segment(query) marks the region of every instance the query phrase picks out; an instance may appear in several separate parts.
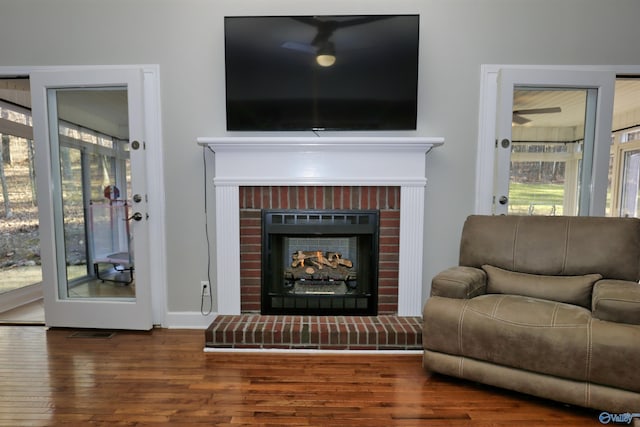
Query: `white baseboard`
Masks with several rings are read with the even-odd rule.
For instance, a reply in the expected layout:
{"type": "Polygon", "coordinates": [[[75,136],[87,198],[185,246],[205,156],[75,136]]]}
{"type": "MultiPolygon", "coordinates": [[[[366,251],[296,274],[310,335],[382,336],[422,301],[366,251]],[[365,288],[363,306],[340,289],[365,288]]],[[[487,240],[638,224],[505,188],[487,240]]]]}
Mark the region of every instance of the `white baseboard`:
{"type": "Polygon", "coordinates": [[[165,324],[162,326],[171,329],[207,329],[217,316],[217,313],[212,313],[205,315],[199,312],[167,312],[165,318],[165,324]]]}

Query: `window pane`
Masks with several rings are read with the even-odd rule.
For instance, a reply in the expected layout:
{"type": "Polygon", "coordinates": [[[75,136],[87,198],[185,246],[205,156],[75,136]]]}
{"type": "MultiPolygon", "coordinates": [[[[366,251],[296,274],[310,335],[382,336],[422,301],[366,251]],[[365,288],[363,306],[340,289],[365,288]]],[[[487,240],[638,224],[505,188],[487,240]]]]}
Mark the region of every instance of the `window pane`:
{"type": "Polygon", "coordinates": [[[40,261],[40,248],[38,211],[36,199],[34,163],[34,146],[33,141],[8,135],[2,135],[2,149],[0,153],[0,162],[2,179],[3,183],[0,198],[3,207],[0,224],[0,254],[1,258],[0,269],[0,293],[11,291],[26,286],[42,282],[42,273],[40,261]]]}
{"type": "Polygon", "coordinates": [[[130,298],[134,296],[133,271],[133,254],[129,227],[128,178],[127,97],[126,89],[118,88],[48,89],[48,97],[56,102],[56,108],[49,111],[51,121],[57,121],[59,134],[52,144],[52,151],[59,160],[61,199],[53,211],[56,218],[56,233],[64,244],[58,251],[58,270],[66,272],[66,276],[59,277],[58,294],[60,298],[130,298]],[[105,120],[101,113],[105,107],[110,111],[112,117],[121,117],[124,121],[120,124],[105,120]],[[85,117],[74,115],[78,110],[92,110],[96,114],[85,117]],[[119,139],[104,132],[120,132],[119,139]],[[86,117],[99,120],[89,120],[79,124],[86,117]]]}
{"type": "Polygon", "coordinates": [[[82,155],[81,150],[67,147],[60,147],[60,167],[62,182],[63,215],[64,225],[64,236],[67,272],[67,280],[70,281],[88,276],[85,238],[85,221],[83,197],[82,166],[82,155]]]}
{"type": "MultiPolygon", "coordinates": [[[[531,215],[575,215],[575,212],[565,212],[566,199],[570,193],[575,200],[577,191],[565,191],[566,184],[575,185],[575,180],[567,180],[567,161],[576,165],[569,170],[574,172],[578,170],[581,157],[582,143],[567,144],[549,143],[545,144],[531,143],[519,143],[512,146],[509,195],[510,214],[531,215]]],[[[574,199],[572,206],[577,206],[574,199]]]]}
{"type": "Polygon", "coordinates": [[[626,217],[638,217],[639,209],[639,202],[640,162],[640,150],[625,152],[623,174],[623,182],[621,202],[621,216],[626,217]]]}
{"type": "Polygon", "coordinates": [[[636,217],[640,216],[637,199],[638,191],[638,154],[640,150],[640,78],[619,76],[616,81],[613,116],[612,145],[610,151],[610,163],[607,193],[607,203],[606,216],[627,216],[636,217]]]}
{"type": "Polygon", "coordinates": [[[584,151],[584,140],[585,118],[587,106],[587,90],[581,89],[532,88],[521,87],[514,91],[514,108],[512,120],[512,136],[509,189],[509,214],[530,215],[578,215],[580,203],[580,183],[582,179],[582,163],[584,151]]]}
{"type": "Polygon", "coordinates": [[[625,143],[640,140],[640,129],[636,131],[628,132],[624,133],[621,143],[625,143]]]}

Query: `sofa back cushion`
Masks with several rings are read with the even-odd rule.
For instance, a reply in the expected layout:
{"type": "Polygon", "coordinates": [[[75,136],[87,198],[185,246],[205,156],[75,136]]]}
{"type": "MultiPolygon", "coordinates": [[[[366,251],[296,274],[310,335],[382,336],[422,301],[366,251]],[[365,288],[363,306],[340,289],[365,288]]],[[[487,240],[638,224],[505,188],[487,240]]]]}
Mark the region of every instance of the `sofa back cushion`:
{"type": "Polygon", "coordinates": [[[640,280],[640,219],[631,218],[577,217],[501,216],[483,216],[475,215],[467,218],[462,231],[459,265],[479,268],[486,264],[512,271],[534,274],[574,276],[596,273],[608,279],[614,279],[636,281],[640,280]]]}
{"type": "Polygon", "coordinates": [[[577,276],[552,276],[513,272],[485,264],[482,268],[487,274],[487,293],[519,295],[578,305],[586,308],[591,309],[593,285],[603,277],[599,274],[593,274],[577,276]]]}

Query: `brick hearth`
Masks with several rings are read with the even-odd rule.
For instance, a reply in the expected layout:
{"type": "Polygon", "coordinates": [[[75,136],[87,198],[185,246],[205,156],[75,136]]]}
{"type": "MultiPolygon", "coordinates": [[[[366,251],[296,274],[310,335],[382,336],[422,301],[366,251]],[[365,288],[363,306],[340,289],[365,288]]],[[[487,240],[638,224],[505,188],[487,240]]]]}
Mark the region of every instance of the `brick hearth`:
{"type": "Polygon", "coordinates": [[[263,349],[304,349],[327,350],[422,350],[422,319],[418,317],[398,317],[393,315],[379,316],[267,316],[256,314],[243,314],[239,315],[219,315],[205,333],[206,348],[263,349]]]}

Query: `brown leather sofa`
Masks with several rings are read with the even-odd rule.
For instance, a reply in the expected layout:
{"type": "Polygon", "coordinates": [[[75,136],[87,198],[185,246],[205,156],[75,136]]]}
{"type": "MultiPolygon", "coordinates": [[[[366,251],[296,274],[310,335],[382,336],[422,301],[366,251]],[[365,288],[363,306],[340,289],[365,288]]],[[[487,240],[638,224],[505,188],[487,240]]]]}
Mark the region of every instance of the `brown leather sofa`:
{"type": "Polygon", "coordinates": [[[640,220],[633,218],[503,216],[469,216],[462,230],[459,264],[433,277],[431,295],[423,310],[423,366],[428,370],[572,404],[613,412],[640,412],[640,253],[640,220]]]}

